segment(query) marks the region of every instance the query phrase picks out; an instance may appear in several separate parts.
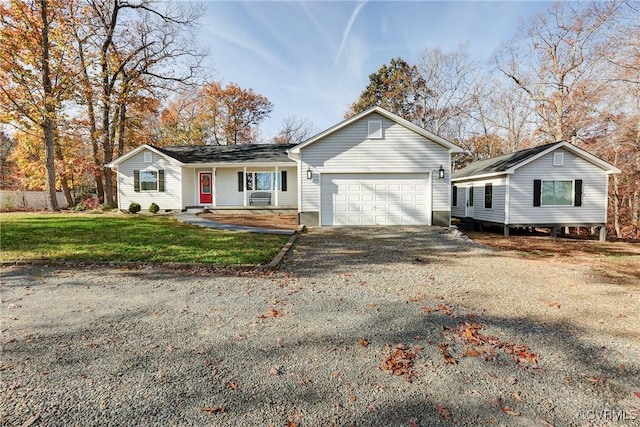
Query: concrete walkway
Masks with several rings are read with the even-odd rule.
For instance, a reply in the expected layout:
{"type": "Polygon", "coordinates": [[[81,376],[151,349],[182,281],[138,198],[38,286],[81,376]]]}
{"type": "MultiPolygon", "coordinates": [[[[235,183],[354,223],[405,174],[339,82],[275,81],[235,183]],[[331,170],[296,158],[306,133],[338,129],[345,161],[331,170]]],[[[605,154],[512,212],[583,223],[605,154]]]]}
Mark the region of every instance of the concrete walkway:
{"type": "Polygon", "coordinates": [[[294,230],[271,229],[256,227],[250,227],[223,223],[202,218],[192,213],[184,212],[173,215],[177,220],[186,223],[209,228],[231,231],[235,231],[270,234],[289,235],[295,234],[294,230]]]}

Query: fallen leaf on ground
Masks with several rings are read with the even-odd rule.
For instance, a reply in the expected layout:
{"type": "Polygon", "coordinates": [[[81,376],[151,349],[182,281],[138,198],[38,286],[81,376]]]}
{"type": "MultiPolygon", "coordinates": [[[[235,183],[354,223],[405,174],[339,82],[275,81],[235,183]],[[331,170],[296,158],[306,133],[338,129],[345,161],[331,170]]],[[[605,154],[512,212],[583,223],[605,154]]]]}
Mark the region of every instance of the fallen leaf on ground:
{"type": "Polygon", "coordinates": [[[438,343],[438,348],[443,356],[445,360],[445,363],[450,364],[457,364],[457,360],[451,355],[448,344],[444,343],[440,343],[439,345],[438,343]]]}
{"type": "Polygon", "coordinates": [[[358,343],[359,345],[364,347],[368,346],[369,343],[368,340],[364,339],[360,339],[358,343]]]}
{"type": "Polygon", "coordinates": [[[211,414],[218,413],[224,413],[226,412],[226,408],[224,407],[203,407],[202,409],[201,407],[201,412],[207,412],[211,414]]]}
{"type": "Polygon", "coordinates": [[[426,296],[424,293],[418,293],[418,294],[410,299],[411,302],[418,302],[423,300],[426,296]]]}
{"type": "Polygon", "coordinates": [[[512,394],[513,398],[517,401],[519,402],[523,402],[523,400],[519,393],[516,391],[515,390],[512,394]]]}
{"type": "Polygon", "coordinates": [[[284,316],[282,315],[284,314],[280,311],[273,308],[271,308],[267,313],[266,315],[262,315],[258,317],[263,319],[266,318],[276,318],[284,316]]]}
{"type": "Polygon", "coordinates": [[[450,422],[452,421],[452,418],[451,411],[447,408],[443,406],[437,404],[433,404],[440,417],[444,420],[450,422]]]}
{"type": "Polygon", "coordinates": [[[502,403],[500,398],[496,396],[489,401],[489,405],[493,408],[497,409],[502,407],[502,403]]]}
{"type": "Polygon", "coordinates": [[[510,407],[506,406],[501,408],[503,413],[513,416],[520,416],[520,413],[511,409],[510,407]]]}
{"type": "Polygon", "coordinates": [[[634,396],[640,399],[640,391],[636,391],[632,393],[634,394],[634,396]]]}
{"type": "Polygon", "coordinates": [[[609,378],[607,375],[603,374],[595,374],[595,375],[588,377],[587,378],[588,381],[593,383],[596,384],[604,384],[609,378]]]}
{"type": "Polygon", "coordinates": [[[476,357],[481,356],[485,353],[482,350],[476,347],[468,347],[463,354],[463,356],[470,357],[476,357]]]}
{"type": "Polygon", "coordinates": [[[238,390],[239,387],[237,383],[230,381],[227,384],[228,387],[233,390],[238,390]]]}
{"type": "Polygon", "coordinates": [[[548,302],[547,306],[548,305],[550,307],[557,307],[559,309],[561,307],[560,303],[554,301],[548,302]]]}
{"type": "Polygon", "coordinates": [[[350,395],[349,398],[349,399],[351,402],[355,402],[357,399],[358,398],[354,395],[350,395]]]}
{"type": "Polygon", "coordinates": [[[404,376],[407,381],[411,382],[416,375],[413,371],[413,360],[418,356],[402,344],[397,344],[395,350],[382,361],[382,369],[390,373],[395,376],[404,376]]]}
{"type": "Polygon", "coordinates": [[[411,427],[419,427],[419,423],[417,419],[413,418],[408,421],[408,426],[411,427]]]}
{"type": "Polygon", "coordinates": [[[507,383],[509,383],[511,385],[515,385],[517,382],[517,378],[512,375],[509,375],[506,379],[507,383]]]}
{"type": "Polygon", "coordinates": [[[378,411],[378,409],[376,405],[372,403],[368,405],[368,409],[372,412],[377,413],[378,411]]]}
{"type": "Polygon", "coordinates": [[[436,307],[421,307],[422,311],[426,313],[430,313],[438,311],[446,315],[455,317],[453,307],[450,305],[441,303],[436,307]]]}
{"type": "Polygon", "coordinates": [[[271,375],[276,376],[281,374],[281,367],[279,366],[275,366],[270,369],[269,372],[271,375]]]}

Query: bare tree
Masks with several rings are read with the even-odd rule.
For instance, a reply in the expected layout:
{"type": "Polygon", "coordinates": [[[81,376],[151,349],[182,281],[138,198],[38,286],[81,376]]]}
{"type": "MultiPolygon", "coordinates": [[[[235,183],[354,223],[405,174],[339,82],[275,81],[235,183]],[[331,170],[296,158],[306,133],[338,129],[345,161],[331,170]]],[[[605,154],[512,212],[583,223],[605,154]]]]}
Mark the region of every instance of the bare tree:
{"type": "Polygon", "coordinates": [[[311,121],[294,116],[287,116],[282,122],[282,128],[278,134],[278,135],[273,138],[273,142],[277,144],[298,144],[310,138],[313,134],[317,133],[317,129],[311,121]]]}
{"type": "Polygon", "coordinates": [[[454,139],[460,140],[462,136],[458,129],[462,128],[460,121],[469,117],[475,80],[474,73],[479,64],[469,56],[466,46],[462,45],[454,52],[446,53],[437,48],[423,50],[417,66],[423,84],[417,90],[417,96],[419,107],[416,119],[417,124],[436,133],[454,139]]]}
{"type": "Polygon", "coordinates": [[[602,90],[592,85],[598,80],[593,78],[596,65],[596,53],[603,38],[602,30],[615,14],[619,6],[616,2],[601,3],[579,3],[555,2],[546,13],[539,14],[496,54],[495,59],[498,68],[522,90],[526,93],[534,104],[540,120],[539,130],[545,137],[556,140],[588,137],[589,110],[588,106],[594,104],[594,99],[602,90]]]}

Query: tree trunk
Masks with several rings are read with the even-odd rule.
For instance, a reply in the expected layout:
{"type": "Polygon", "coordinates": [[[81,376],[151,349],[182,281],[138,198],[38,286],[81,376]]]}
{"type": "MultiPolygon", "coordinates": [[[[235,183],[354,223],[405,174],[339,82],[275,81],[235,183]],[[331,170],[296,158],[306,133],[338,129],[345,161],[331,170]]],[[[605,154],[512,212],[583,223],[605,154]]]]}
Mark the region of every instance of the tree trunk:
{"type": "Polygon", "coordinates": [[[44,95],[45,97],[44,102],[45,112],[42,127],[44,136],[45,150],[46,185],[45,185],[47,196],[47,207],[49,211],[58,211],[59,207],[57,201],[55,183],[54,140],[55,106],[53,98],[53,91],[50,77],[49,58],[49,42],[48,33],[49,25],[47,13],[48,9],[47,0],[40,0],[42,27],[42,52],[41,56],[42,66],[42,76],[44,95]]]}
{"type": "Polygon", "coordinates": [[[633,193],[632,198],[632,232],[635,236],[635,238],[640,238],[640,196],[640,192],[636,186],[636,188],[633,193]]]}
{"type": "Polygon", "coordinates": [[[621,238],[622,236],[620,224],[620,213],[619,190],[619,175],[613,175],[613,189],[614,217],[614,226],[617,238],[621,238]]]}

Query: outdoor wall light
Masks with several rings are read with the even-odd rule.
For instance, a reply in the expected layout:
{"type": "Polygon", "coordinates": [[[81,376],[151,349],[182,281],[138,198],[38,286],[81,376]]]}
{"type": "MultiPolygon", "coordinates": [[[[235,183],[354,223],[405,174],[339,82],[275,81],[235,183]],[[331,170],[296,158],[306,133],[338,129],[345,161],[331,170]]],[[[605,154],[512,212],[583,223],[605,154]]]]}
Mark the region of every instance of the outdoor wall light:
{"type": "Polygon", "coordinates": [[[440,179],[444,179],[445,175],[445,171],[442,164],[440,167],[438,171],[438,175],[440,179]]]}
{"type": "Polygon", "coordinates": [[[312,171],[309,166],[306,172],[306,178],[309,180],[313,179],[312,178],[312,171]]]}

